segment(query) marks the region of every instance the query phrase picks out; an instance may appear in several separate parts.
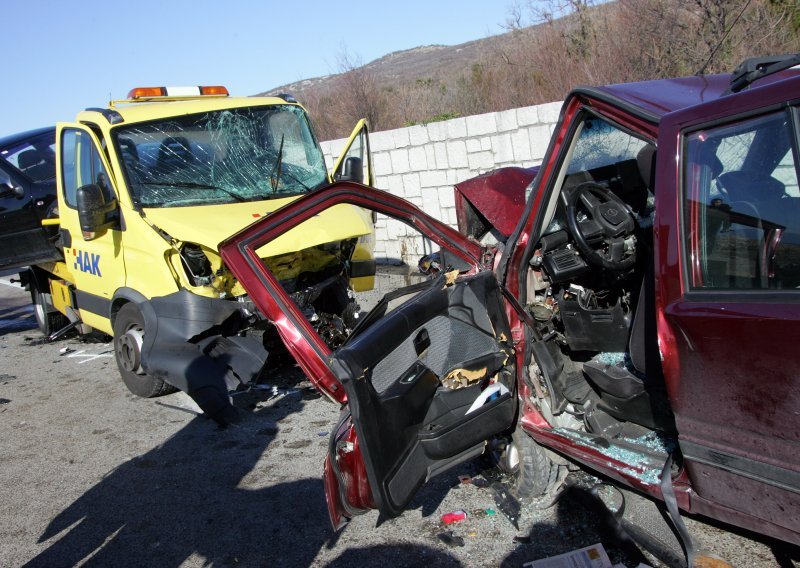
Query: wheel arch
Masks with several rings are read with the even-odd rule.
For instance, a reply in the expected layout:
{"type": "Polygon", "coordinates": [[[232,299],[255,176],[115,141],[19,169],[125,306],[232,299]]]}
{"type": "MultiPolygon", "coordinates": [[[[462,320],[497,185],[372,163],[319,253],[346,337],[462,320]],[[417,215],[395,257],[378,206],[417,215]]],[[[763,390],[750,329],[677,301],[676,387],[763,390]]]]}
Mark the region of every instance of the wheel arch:
{"type": "Polygon", "coordinates": [[[26,271],[20,272],[20,277],[24,284],[27,286],[33,300],[34,286],[46,293],[50,293],[49,278],[50,280],[49,272],[42,268],[34,265],[29,267],[26,271]]]}
{"type": "Polygon", "coordinates": [[[137,304],[144,317],[146,317],[144,306],[148,300],[142,293],[130,288],[120,288],[115,293],[112,299],[109,314],[109,319],[113,328],[116,317],[122,306],[128,303],[133,303],[137,304]]]}

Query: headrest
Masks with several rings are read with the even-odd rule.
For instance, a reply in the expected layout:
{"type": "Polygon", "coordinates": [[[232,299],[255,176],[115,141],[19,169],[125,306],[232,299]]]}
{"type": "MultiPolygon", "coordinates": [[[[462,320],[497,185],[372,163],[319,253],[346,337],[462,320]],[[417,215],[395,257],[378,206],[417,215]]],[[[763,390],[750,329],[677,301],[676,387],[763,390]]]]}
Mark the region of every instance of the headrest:
{"type": "Polygon", "coordinates": [[[29,149],[20,153],[17,157],[17,161],[19,168],[24,171],[38,164],[42,161],[41,157],[38,151],[34,149],[29,149]]]}
{"type": "Polygon", "coordinates": [[[636,160],[640,176],[648,188],[653,189],[655,182],[655,167],[656,147],[653,145],[648,143],[638,151],[636,160]]]}

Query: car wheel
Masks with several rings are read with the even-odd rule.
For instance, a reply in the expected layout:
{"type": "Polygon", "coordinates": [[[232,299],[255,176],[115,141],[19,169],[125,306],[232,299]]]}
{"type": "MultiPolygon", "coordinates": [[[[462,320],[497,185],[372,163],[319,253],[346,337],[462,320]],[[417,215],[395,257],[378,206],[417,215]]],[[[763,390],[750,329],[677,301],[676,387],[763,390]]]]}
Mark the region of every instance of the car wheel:
{"type": "Polygon", "coordinates": [[[524,432],[520,426],[514,432],[509,443],[503,453],[501,466],[511,473],[513,481],[511,487],[511,491],[517,499],[528,500],[542,497],[552,490],[558,478],[559,466],[549,458],[545,449],[524,432]]]}
{"type": "Polygon", "coordinates": [[[69,324],[69,320],[63,314],[59,312],[53,307],[51,294],[48,292],[43,292],[33,280],[31,286],[32,301],[34,306],[34,312],[37,325],[42,334],[47,336],[63,328],[69,324]]]}
{"type": "Polygon", "coordinates": [[[145,331],[144,319],[138,307],[132,303],[126,303],[118,312],[113,324],[114,336],[114,348],[115,358],[123,381],[127,388],[135,395],[146,398],[158,397],[175,392],[176,388],[161,379],[152,377],[144,372],[141,363],[141,352],[145,331]]]}

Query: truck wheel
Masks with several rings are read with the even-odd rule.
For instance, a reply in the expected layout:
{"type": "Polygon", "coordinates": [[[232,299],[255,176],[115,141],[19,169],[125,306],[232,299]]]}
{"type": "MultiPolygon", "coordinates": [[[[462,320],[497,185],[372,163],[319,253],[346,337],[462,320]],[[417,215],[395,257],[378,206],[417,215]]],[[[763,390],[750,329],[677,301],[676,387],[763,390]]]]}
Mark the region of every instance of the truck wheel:
{"type": "Polygon", "coordinates": [[[31,286],[32,302],[34,306],[34,312],[36,321],[39,329],[43,335],[48,336],[54,332],[59,330],[68,325],[69,321],[66,317],[54,308],[52,302],[51,293],[41,291],[35,281],[31,281],[31,286]]]}
{"type": "Polygon", "coordinates": [[[135,395],[146,398],[158,397],[175,392],[176,388],[160,379],[149,376],[144,371],[141,364],[141,351],[145,330],[143,317],[138,307],[132,303],[126,303],[118,312],[113,326],[114,334],[114,348],[115,358],[123,381],[127,388],[135,395]]]}
{"type": "Polygon", "coordinates": [[[504,453],[503,459],[505,463],[500,465],[514,476],[511,491],[517,499],[526,500],[538,498],[547,494],[557,481],[559,466],[551,461],[544,449],[518,426],[512,436],[511,442],[507,447],[504,453]]]}

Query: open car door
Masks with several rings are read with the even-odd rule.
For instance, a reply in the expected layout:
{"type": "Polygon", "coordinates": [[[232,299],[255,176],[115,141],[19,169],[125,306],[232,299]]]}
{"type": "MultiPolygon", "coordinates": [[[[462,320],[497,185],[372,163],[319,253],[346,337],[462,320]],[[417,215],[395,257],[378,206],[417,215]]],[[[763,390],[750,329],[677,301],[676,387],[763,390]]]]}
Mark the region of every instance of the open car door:
{"type": "Polygon", "coordinates": [[[219,245],[222,257],[264,315],[274,322],[282,338],[310,380],[332,398],[345,404],[339,426],[334,429],[325,468],[326,494],[333,524],[338,527],[345,518],[374,507],[390,518],[400,514],[426,479],[482,452],[487,439],[513,426],[517,409],[513,349],[501,292],[493,272],[482,264],[480,247],[405,201],[386,193],[348,183],[337,183],[306,196],[262,219],[219,245]],[[333,351],[320,339],[286,291],[259,259],[254,250],[292,231],[302,230],[303,221],[341,204],[351,204],[402,221],[441,247],[442,273],[432,279],[397,290],[389,294],[355,326],[345,344],[333,351]]]}
{"type": "Polygon", "coordinates": [[[375,183],[369,141],[369,127],[365,118],[358,121],[339,156],[333,168],[331,175],[333,181],[351,181],[374,187],[375,183]]]}

